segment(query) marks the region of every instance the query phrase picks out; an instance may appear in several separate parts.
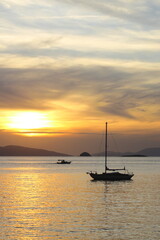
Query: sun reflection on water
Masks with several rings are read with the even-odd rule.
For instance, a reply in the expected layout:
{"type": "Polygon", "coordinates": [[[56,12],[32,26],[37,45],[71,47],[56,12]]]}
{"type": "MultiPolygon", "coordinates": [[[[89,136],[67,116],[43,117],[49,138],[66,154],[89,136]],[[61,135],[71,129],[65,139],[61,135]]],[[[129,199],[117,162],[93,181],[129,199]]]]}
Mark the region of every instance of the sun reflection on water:
{"type": "Polygon", "coordinates": [[[159,240],[159,215],[157,210],[159,205],[159,174],[158,172],[149,179],[148,174],[144,175],[135,176],[134,181],[109,183],[99,181],[97,182],[91,181],[84,172],[73,172],[74,164],[69,166],[67,174],[67,168],[55,165],[51,165],[47,162],[42,168],[42,163],[26,165],[22,167],[22,163],[18,165],[19,167],[6,170],[0,174],[0,225],[1,229],[0,238],[4,240],[11,239],[18,240],[47,239],[55,239],[70,240],[74,239],[81,240],[100,240],[110,240],[117,239],[121,240],[132,239],[139,239],[139,235],[142,240],[151,239],[159,240]]]}
{"type": "MultiPolygon", "coordinates": [[[[68,227],[68,231],[72,231],[70,225],[75,224],[80,224],[80,219],[76,221],[77,217],[79,212],[79,207],[81,204],[80,199],[76,198],[73,193],[77,190],[76,189],[72,189],[68,186],[71,182],[71,178],[63,174],[48,174],[48,175],[40,173],[24,172],[12,175],[8,174],[4,181],[4,185],[8,185],[7,196],[5,189],[3,189],[2,196],[7,197],[7,201],[2,201],[3,209],[4,226],[8,226],[5,228],[14,228],[14,231],[12,231],[13,237],[17,235],[21,236],[21,239],[26,239],[32,236],[36,237],[40,235],[49,236],[51,235],[56,237],[59,233],[63,234],[68,227]]],[[[7,237],[7,231],[6,234],[7,237]]]]}

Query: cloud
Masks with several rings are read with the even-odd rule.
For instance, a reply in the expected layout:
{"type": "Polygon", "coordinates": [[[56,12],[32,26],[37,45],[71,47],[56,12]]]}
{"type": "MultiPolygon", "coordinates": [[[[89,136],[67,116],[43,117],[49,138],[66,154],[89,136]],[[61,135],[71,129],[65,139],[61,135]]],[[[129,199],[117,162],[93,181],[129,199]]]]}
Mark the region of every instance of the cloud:
{"type": "Polygon", "coordinates": [[[87,1],[83,0],[76,0],[78,1],[70,0],[59,0],[62,2],[69,4],[82,6],[82,7],[94,10],[94,11],[99,12],[103,14],[108,15],[112,17],[118,18],[122,20],[134,22],[136,24],[144,25],[148,27],[155,28],[159,26],[160,18],[159,9],[160,11],[159,5],[159,1],[155,0],[151,2],[141,0],[137,2],[138,1],[129,0],[131,1],[125,0],[118,0],[110,1],[102,0],[98,1],[94,0],[87,1]]]}
{"type": "MultiPolygon", "coordinates": [[[[4,35],[3,40],[1,40],[1,59],[3,59],[3,56],[9,54],[14,56],[14,66],[17,58],[18,61],[18,56],[30,57],[30,65],[34,59],[38,59],[44,58],[47,65],[46,56],[53,60],[72,58],[78,59],[82,58],[99,59],[123,59],[130,60],[130,59],[143,61],[150,62],[150,61],[157,62],[159,61],[159,45],[158,41],[159,37],[159,33],[157,31],[151,32],[147,34],[144,32],[139,32],[138,36],[136,36],[136,32],[132,31],[123,31],[123,36],[120,36],[120,32],[114,32],[107,34],[107,33],[102,36],[85,36],[77,35],[77,36],[68,34],[67,36],[63,34],[47,34],[39,33],[30,35],[28,31],[23,33],[23,38],[20,33],[18,36],[13,34],[10,38],[9,35],[4,35]]],[[[8,56],[8,60],[2,60],[4,66],[5,63],[9,64],[12,58],[12,56],[8,56]]],[[[27,59],[25,59],[26,64],[27,63],[27,59]]]]}
{"type": "Polygon", "coordinates": [[[128,118],[136,119],[141,118],[142,111],[146,113],[147,116],[152,114],[150,118],[154,117],[157,118],[159,114],[158,108],[158,103],[160,99],[159,94],[159,83],[157,82],[159,71],[155,72],[148,70],[136,70],[116,67],[84,66],[78,66],[76,67],[60,68],[52,70],[44,69],[1,69],[0,92],[0,109],[22,109],[45,110],[52,110],[67,111],[67,108],[71,110],[71,115],[74,114],[84,113],[88,115],[95,115],[99,113],[103,115],[106,114],[128,118]]]}
{"type": "Polygon", "coordinates": [[[59,109],[67,112],[68,109],[76,114],[82,113],[89,114],[93,116],[109,114],[116,117],[117,116],[133,119],[143,118],[142,113],[148,117],[150,112],[150,119],[158,116],[158,109],[157,104],[159,100],[159,69],[158,65],[159,57],[159,8],[158,1],[141,1],[124,0],[104,1],[64,0],[56,1],[52,0],[40,1],[33,1],[7,0],[0,3],[0,7],[2,23],[1,28],[0,53],[0,72],[1,76],[0,81],[0,105],[1,109],[31,109],[52,110],[59,109]]]}
{"type": "MultiPolygon", "coordinates": [[[[60,90],[57,85],[57,78],[52,81],[54,74],[52,76],[50,71],[29,69],[24,70],[12,69],[6,70],[1,70],[1,79],[0,83],[1,87],[0,93],[1,91],[1,104],[0,104],[2,108],[17,109],[49,109],[48,100],[57,98],[61,95],[60,90]]],[[[52,104],[52,108],[54,107],[52,104]]]]}
{"type": "Polygon", "coordinates": [[[139,32],[139,27],[147,30],[150,29],[159,29],[160,15],[160,9],[158,0],[148,1],[141,0],[137,1],[129,0],[116,0],[110,1],[102,0],[98,1],[94,0],[87,1],[83,0],[62,0],[58,1],[54,0],[38,1],[18,1],[8,1],[4,1],[0,5],[1,13],[1,18],[5,19],[7,24],[9,23],[18,27],[48,30],[49,29],[53,32],[53,27],[58,31],[65,28],[67,31],[71,30],[78,31],[86,29],[92,26],[92,30],[102,24],[98,21],[107,16],[104,28],[111,26],[115,26],[124,27],[130,29],[137,29],[139,32]],[[96,18],[94,22],[93,16],[96,18]],[[81,21],[76,21],[78,19],[81,21]],[[88,25],[88,20],[90,21],[88,25]],[[93,26],[92,21],[94,24],[93,26]]]}
{"type": "Polygon", "coordinates": [[[2,62],[10,63],[10,54],[17,58],[17,56],[31,56],[30,63],[34,62],[34,58],[49,57],[53,59],[72,58],[76,59],[80,58],[101,59],[123,59],[136,61],[157,62],[159,61],[159,21],[159,16],[157,13],[159,10],[158,1],[155,0],[151,3],[147,1],[127,1],[121,0],[107,1],[99,0],[101,1],[90,0],[89,2],[80,0],[74,1],[70,0],[50,1],[24,1],[24,2],[16,0],[8,1],[7,0],[0,4],[1,18],[2,23],[1,28],[0,53],[9,57],[7,61],[2,62]],[[136,24],[132,24],[134,20],[136,24]]]}

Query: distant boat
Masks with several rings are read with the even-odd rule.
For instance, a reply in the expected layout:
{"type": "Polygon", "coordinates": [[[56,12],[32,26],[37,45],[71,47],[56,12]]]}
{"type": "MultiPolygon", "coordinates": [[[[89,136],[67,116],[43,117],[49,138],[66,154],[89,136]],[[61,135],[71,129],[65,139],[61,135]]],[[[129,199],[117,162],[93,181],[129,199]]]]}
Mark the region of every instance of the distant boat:
{"type": "Polygon", "coordinates": [[[89,174],[94,180],[98,180],[113,181],[117,181],[130,180],[134,175],[133,173],[129,173],[125,168],[125,167],[121,169],[112,169],[108,168],[107,163],[107,121],[106,123],[106,129],[105,146],[105,171],[102,173],[93,172],[91,171],[92,172],[87,172],[87,174],[89,174]],[[125,172],[120,172],[118,171],[123,171],[125,172]]]}
{"type": "Polygon", "coordinates": [[[57,164],[70,164],[71,162],[72,161],[67,161],[63,159],[59,159],[57,162],[57,164]]]}

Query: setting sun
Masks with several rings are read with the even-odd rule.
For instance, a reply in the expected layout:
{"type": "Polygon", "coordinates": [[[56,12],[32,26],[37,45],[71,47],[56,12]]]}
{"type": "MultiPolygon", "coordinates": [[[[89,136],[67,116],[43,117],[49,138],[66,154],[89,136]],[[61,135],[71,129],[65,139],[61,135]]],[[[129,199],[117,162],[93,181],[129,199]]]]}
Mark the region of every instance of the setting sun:
{"type": "Polygon", "coordinates": [[[7,124],[7,128],[10,129],[15,129],[19,131],[19,132],[23,131],[23,130],[27,132],[26,130],[40,129],[49,127],[50,126],[50,122],[46,115],[42,113],[34,112],[20,112],[8,117],[9,120],[7,124]]]}

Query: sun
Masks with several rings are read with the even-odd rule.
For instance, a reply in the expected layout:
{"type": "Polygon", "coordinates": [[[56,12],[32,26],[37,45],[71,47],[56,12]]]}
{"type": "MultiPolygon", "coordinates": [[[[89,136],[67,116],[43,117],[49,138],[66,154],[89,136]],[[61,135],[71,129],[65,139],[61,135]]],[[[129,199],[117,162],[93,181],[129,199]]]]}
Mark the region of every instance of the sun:
{"type": "Polygon", "coordinates": [[[50,122],[46,115],[44,113],[34,112],[19,112],[9,117],[8,118],[7,128],[9,129],[13,129],[19,131],[19,132],[24,131],[28,132],[26,131],[37,129],[42,129],[50,127],[50,122]]]}

